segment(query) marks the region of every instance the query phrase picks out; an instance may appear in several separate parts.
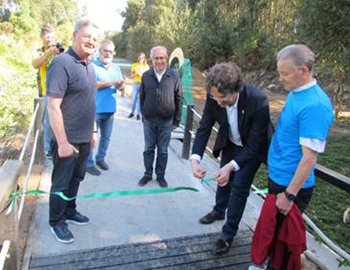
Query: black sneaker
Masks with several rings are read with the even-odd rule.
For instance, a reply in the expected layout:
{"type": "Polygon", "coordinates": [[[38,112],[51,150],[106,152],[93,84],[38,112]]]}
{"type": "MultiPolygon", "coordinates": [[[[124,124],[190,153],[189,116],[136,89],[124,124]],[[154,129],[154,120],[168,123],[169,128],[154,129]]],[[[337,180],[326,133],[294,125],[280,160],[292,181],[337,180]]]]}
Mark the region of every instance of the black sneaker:
{"type": "Polygon", "coordinates": [[[90,224],[90,219],[86,216],[83,215],[78,212],[76,212],[75,215],[71,216],[72,217],[67,217],[66,222],[68,223],[72,223],[78,225],[86,225],[90,224]]]}
{"type": "Polygon", "coordinates": [[[86,168],[86,172],[87,172],[92,175],[97,176],[101,175],[101,172],[94,166],[86,168]]]}
{"type": "Polygon", "coordinates": [[[145,185],[150,181],[152,180],[152,177],[146,176],[144,176],[139,180],[138,185],[141,187],[145,185]]]}
{"type": "Polygon", "coordinates": [[[96,165],[102,169],[103,170],[108,170],[109,168],[108,164],[102,159],[103,160],[96,161],[96,165]]]}
{"type": "Polygon", "coordinates": [[[163,178],[157,178],[157,181],[161,188],[167,188],[168,186],[168,185],[167,181],[163,178]]]}
{"type": "Polygon", "coordinates": [[[135,115],[133,113],[130,113],[127,118],[131,118],[135,115]]]}
{"type": "Polygon", "coordinates": [[[56,224],[56,225],[51,227],[51,231],[59,242],[68,244],[74,242],[74,237],[73,235],[68,228],[67,222],[61,221],[56,224]]]}
{"type": "Polygon", "coordinates": [[[136,118],[138,120],[140,120],[140,115],[137,115],[136,118]]]}
{"type": "Polygon", "coordinates": [[[232,244],[233,238],[229,238],[225,239],[223,238],[219,238],[215,243],[214,250],[213,248],[212,254],[215,255],[222,255],[228,252],[229,251],[232,244]]]}

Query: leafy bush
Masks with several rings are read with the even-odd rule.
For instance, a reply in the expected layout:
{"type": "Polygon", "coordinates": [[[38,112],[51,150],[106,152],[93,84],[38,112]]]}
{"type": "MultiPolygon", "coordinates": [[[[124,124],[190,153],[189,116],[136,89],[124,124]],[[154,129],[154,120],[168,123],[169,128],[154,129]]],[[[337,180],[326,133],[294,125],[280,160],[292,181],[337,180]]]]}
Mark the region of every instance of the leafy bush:
{"type": "Polygon", "coordinates": [[[22,78],[17,80],[10,84],[7,90],[0,93],[0,138],[8,137],[16,133],[19,128],[27,126],[29,122],[30,117],[33,111],[33,102],[36,91],[35,80],[33,81],[35,74],[28,74],[26,75],[22,74],[22,78]]]}

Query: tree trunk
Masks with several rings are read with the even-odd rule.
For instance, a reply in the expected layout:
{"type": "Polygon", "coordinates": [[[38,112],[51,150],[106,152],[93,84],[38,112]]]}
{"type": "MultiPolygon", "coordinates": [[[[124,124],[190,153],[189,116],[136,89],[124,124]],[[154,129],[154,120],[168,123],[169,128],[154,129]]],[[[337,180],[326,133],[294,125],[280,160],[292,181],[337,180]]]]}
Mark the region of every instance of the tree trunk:
{"type": "Polygon", "coordinates": [[[335,116],[335,120],[338,121],[339,119],[339,115],[342,110],[343,105],[343,101],[345,88],[343,84],[338,84],[335,89],[334,92],[333,97],[335,116]]]}

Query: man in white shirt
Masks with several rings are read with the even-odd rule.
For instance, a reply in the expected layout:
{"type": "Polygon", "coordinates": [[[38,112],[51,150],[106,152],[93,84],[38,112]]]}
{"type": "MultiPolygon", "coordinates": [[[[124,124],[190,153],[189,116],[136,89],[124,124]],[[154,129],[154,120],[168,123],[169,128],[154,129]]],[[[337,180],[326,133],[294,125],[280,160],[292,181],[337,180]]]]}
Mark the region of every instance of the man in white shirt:
{"type": "Polygon", "coordinates": [[[193,146],[191,160],[192,172],[194,176],[201,179],[205,177],[206,171],[201,166],[200,162],[206,147],[213,126],[217,122],[220,126],[213,151],[215,157],[221,156],[220,168],[215,176],[218,186],[216,193],[216,203],[213,210],[198,221],[203,224],[210,224],[217,220],[223,220],[227,209],[227,220],[222,229],[222,237],[216,241],[213,253],[217,255],[227,253],[237,232],[239,223],[242,217],[251,185],[255,175],[266,153],[268,140],[267,133],[270,121],[268,99],[263,91],[252,86],[243,84],[241,69],[234,63],[221,63],[212,67],[207,77],[207,98],[200,126],[197,131],[193,146]]]}

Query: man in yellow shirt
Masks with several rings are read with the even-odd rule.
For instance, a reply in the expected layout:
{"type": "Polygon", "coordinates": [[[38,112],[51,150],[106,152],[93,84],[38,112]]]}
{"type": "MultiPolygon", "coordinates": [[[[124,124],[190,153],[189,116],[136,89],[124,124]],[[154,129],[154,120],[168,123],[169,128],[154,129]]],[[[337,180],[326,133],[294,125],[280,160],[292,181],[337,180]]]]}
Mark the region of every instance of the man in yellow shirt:
{"type": "Polygon", "coordinates": [[[45,107],[43,116],[44,138],[45,150],[47,158],[51,158],[51,148],[50,143],[52,138],[52,134],[49,121],[46,106],[47,108],[46,89],[46,74],[50,64],[55,56],[61,52],[55,45],[55,32],[53,28],[48,25],[44,25],[41,30],[40,37],[42,41],[42,47],[38,50],[39,54],[35,59],[34,57],[32,64],[34,68],[38,69],[37,79],[38,81],[38,91],[40,97],[44,97],[45,103],[45,107]]]}

